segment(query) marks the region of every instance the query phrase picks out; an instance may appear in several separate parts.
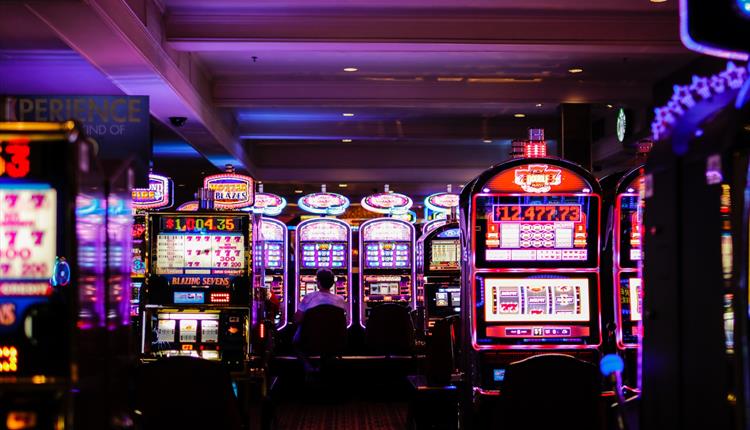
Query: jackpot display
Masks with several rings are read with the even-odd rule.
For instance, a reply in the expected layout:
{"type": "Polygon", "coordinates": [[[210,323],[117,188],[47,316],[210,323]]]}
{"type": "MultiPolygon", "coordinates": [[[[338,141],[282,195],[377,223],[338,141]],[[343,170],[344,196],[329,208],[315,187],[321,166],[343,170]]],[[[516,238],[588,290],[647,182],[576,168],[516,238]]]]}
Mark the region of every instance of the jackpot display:
{"type": "Polygon", "coordinates": [[[359,255],[360,263],[360,324],[364,327],[367,318],[372,308],[382,303],[397,303],[416,308],[415,272],[414,260],[415,246],[415,233],[414,228],[410,223],[400,220],[389,218],[376,218],[364,222],[360,227],[359,255]]]}
{"type": "Polygon", "coordinates": [[[432,327],[438,319],[460,313],[461,293],[461,255],[460,232],[458,223],[454,221],[440,226],[425,234],[419,240],[417,246],[417,257],[419,264],[417,265],[418,293],[426,310],[427,329],[432,327]]]}
{"type": "Polygon", "coordinates": [[[144,334],[154,333],[143,337],[141,351],[148,356],[173,355],[189,355],[220,360],[232,368],[240,368],[249,354],[249,327],[256,322],[251,317],[253,302],[252,298],[258,261],[253,258],[257,217],[243,212],[178,212],[174,213],[154,213],[149,216],[150,255],[147,281],[148,293],[143,296],[146,303],[143,314],[144,334]]]}
{"type": "Polygon", "coordinates": [[[470,370],[473,385],[488,393],[496,393],[506,365],[536,351],[567,351],[592,362],[596,360],[597,349],[601,342],[599,298],[599,240],[601,193],[597,180],[577,165],[553,158],[515,159],[493,167],[473,181],[471,191],[461,195],[462,232],[467,240],[469,254],[463,265],[465,291],[462,300],[463,317],[469,328],[467,350],[477,358],[478,367],[470,370]]]}
{"type": "Polygon", "coordinates": [[[317,290],[316,275],[318,269],[325,268],[331,269],[335,277],[335,282],[332,292],[344,298],[348,303],[347,323],[350,327],[352,322],[351,271],[351,230],[348,224],[340,220],[329,218],[313,218],[302,222],[298,225],[295,240],[296,257],[295,264],[295,289],[294,310],[296,310],[300,301],[308,294],[317,290]]]}
{"type": "Polygon", "coordinates": [[[287,299],[286,292],[287,270],[287,229],[285,224],[277,220],[265,217],[261,219],[261,228],[263,240],[263,244],[265,275],[264,281],[267,289],[274,296],[276,301],[280,304],[278,313],[275,317],[275,321],[277,328],[282,329],[287,323],[286,303],[287,299]]]}

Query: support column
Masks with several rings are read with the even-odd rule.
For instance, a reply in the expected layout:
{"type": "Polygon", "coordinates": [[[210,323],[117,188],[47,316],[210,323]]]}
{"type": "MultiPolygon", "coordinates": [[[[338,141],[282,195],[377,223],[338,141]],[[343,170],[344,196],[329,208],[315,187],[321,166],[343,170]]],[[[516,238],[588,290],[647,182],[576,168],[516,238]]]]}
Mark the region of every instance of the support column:
{"type": "Polygon", "coordinates": [[[559,152],[561,158],[579,164],[587,170],[591,172],[592,166],[592,133],[591,104],[584,104],[564,103],[559,106],[561,121],[559,152]]]}

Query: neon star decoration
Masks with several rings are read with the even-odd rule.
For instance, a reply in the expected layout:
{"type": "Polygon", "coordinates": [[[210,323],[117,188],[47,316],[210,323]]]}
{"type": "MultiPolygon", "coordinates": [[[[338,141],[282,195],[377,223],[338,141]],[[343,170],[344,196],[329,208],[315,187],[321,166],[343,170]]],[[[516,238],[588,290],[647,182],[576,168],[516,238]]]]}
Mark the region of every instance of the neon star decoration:
{"type": "Polygon", "coordinates": [[[748,75],[748,68],[740,67],[729,61],[725,70],[715,75],[708,77],[693,76],[690,85],[674,85],[674,92],[668,103],[664,106],[655,108],[655,116],[651,126],[653,140],[661,140],[669,138],[678,120],[691,110],[700,104],[728,91],[737,91],[746,83],[748,75]]]}

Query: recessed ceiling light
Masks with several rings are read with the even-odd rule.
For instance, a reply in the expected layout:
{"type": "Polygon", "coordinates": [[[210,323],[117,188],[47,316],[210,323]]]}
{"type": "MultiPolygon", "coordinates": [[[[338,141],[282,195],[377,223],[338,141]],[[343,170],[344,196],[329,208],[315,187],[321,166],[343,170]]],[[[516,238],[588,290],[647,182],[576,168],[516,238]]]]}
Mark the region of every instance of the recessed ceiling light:
{"type": "Polygon", "coordinates": [[[347,188],[348,186],[349,185],[345,183],[342,183],[338,184],[338,187],[341,188],[347,188]]]}
{"type": "Polygon", "coordinates": [[[575,67],[577,68],[572,68],[568,69],[568,72],[572,74],[582,73],[583,71],[583,69],[581,68],[575,67]]]}
{"type": "Polygon", "coordinates": [[[525,118],[526,116],[525,114],[521,113],[518,113],[514,114],[514,117],[517,118],[525,118]]]}
{"type": "Polygon", "coordinates": [[[294,193],[298,194],[302,194],[303,192],[303,190],[297,189],[293,191],[295,192],[294,193]]]}
{"type": "Polygon", "coordinates": [[[352,141],[352,139],[348,139],[349,138],[345,139],[342,139],[341,142],[344,143],[351,143],[352,141]]]}
{"type": "Polygon", "coordinates": [[[650,0],[650,2],[655,3],[663,3],[667,1],[665,0],[650,0]]]}
{"type": "Polygon", "coordinates": [[[607,104],[606,107],[610,109],[614,108],[613,107],[613,105],[611,104],[607,104]]]}
{"type": "Polygon", "coordinates": [[[347,117],[352,117],[356,114],[352,113],[342,113],[342,116],[347,117]]]}
{"type": "Polygon", "coordinates": [[[538,107],[542,107],[542,103],[538,103],[534,106],[538,107]]]}
{"type": "Polygon", "coordinates": [[[492,140],[490,139],[483,139],[483,143],[492,143],[492,140]]]}
{"type": "Polygon", "coordinates": [[[346,72],[357,72],[358,70],[358,68],[354,67],[347,67],[343,69],[346,72]]]}

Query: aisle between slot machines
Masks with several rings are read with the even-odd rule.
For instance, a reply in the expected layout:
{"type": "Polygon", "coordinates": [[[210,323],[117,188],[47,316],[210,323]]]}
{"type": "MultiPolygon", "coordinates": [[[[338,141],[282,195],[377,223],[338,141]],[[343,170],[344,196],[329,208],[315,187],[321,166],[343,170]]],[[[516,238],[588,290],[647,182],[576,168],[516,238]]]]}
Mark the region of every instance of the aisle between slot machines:
{"type": "Polygon", "coordinates": [[[123,383],[128,365],[129,299],[130,210],[128,194],[132,177],[125,165],[119,166],[112,178],[106,180],[95,156],[95,142],[85,138],[74,122],[59,123],[0,123],[0,278],[0,420],[7,428],[108,428],[132,421],[124,402],[127,384],[123,383]]]}
{"type": "Polygon", "coordinates": [[[600,315],[599,252],[601,190],[596,179],[578,165],[557,158],[521,158],[495,165],[474,179],[461,194],[460,211],[461,238],[467,254],[461,269],[463,278],[461,303],[463,348],[462,365],[464,373],[463,419],[466,426],[481,418],[473,413],[475,408],[494,404],[493,398],[500,396],[506,371],[511,363],[541,354],[559,353],[597,364],[602,340],[600,315]]]}

